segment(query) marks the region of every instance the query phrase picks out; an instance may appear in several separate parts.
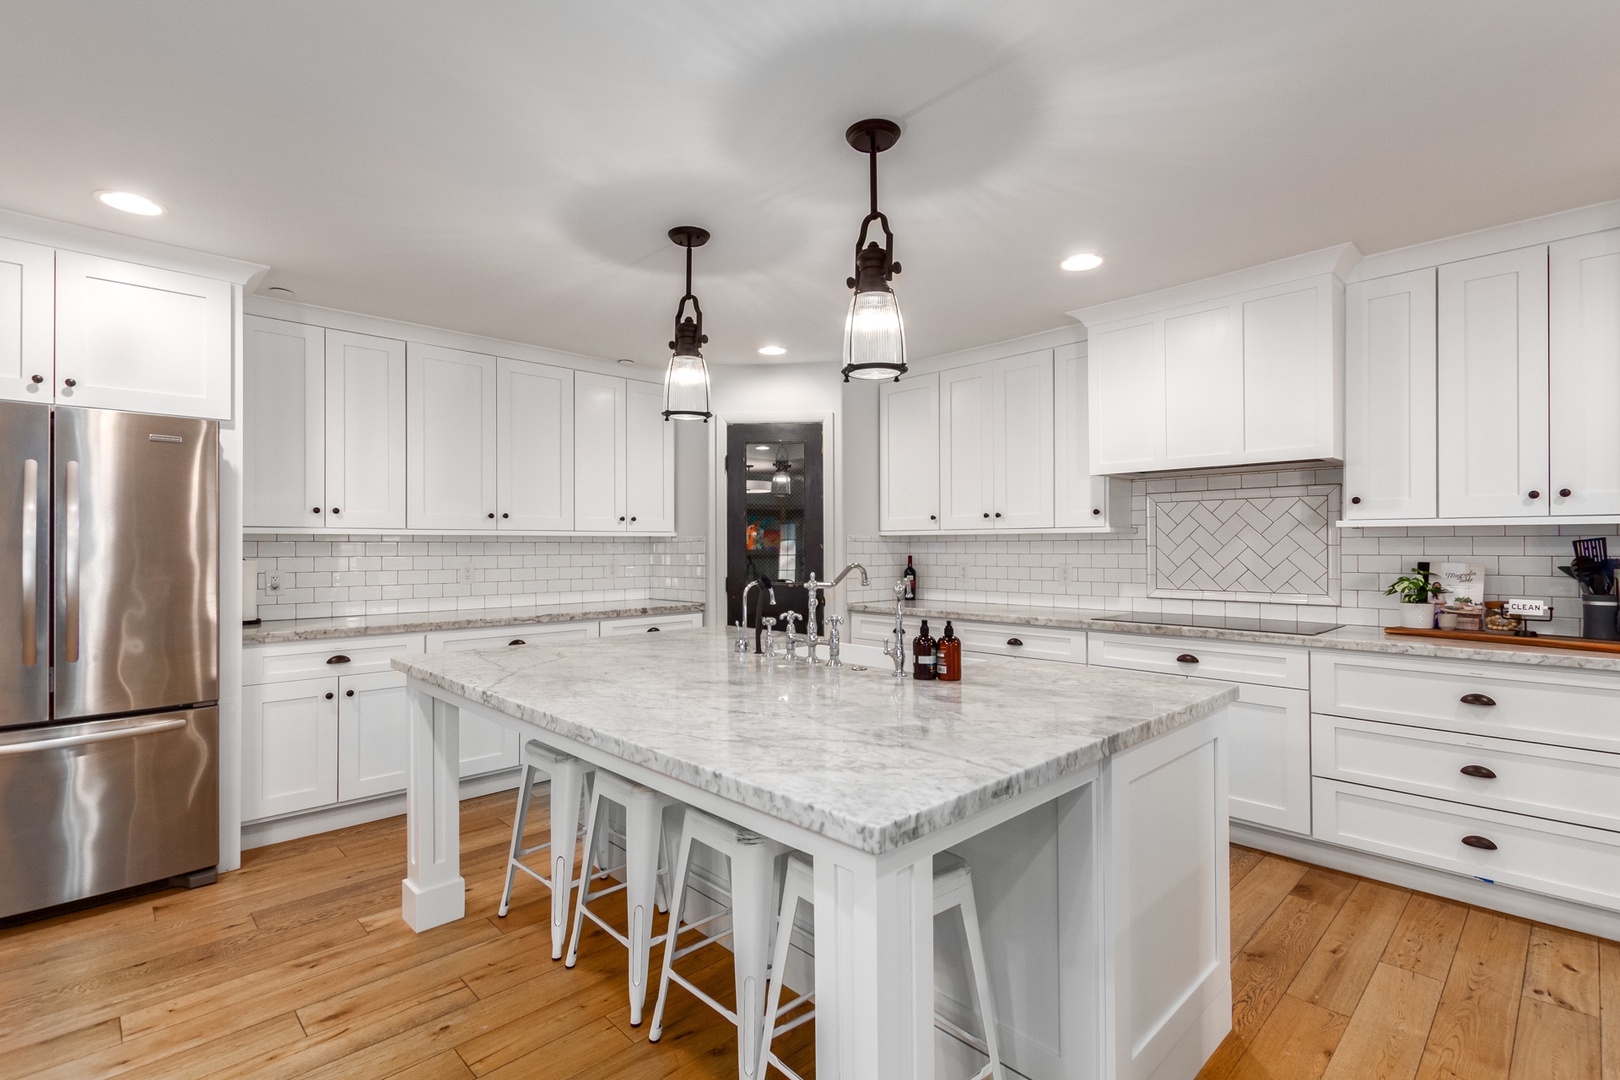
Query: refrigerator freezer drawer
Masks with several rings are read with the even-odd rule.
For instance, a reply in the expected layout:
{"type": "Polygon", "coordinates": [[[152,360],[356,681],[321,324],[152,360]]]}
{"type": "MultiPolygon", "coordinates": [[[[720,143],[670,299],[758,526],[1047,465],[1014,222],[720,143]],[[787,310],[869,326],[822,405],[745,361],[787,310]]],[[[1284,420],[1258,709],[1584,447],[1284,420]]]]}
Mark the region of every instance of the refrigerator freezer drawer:
{"type": "Polygon", "coordinates": [[[0,918],[159,880],[215,865],[218,858],[217,708],[213,707],[121,719],[0,732],[0,899],[0,918]]]}

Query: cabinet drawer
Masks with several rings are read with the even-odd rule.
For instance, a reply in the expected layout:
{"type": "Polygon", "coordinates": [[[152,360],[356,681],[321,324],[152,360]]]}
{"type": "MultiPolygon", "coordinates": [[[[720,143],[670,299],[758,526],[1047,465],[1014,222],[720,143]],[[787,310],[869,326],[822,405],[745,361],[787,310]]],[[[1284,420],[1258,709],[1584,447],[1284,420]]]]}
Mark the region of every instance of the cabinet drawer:
{"type": "Polygon", "coordinates": [[[613,636],[625,634],[688,629],[702,626],[703,617],[701,613],[690,613],[605,620],[600,623],[601,636],[613,636]]]}
{"type": "MultiPolygon", "coordinates": [[[[962,643],[964,652],[991,655],[1035,658],[1081,664],[1086,664],[1086,634],[1082,631],[953,621],[953,630],[962,643]]],[[[943,631],[943,622],[930,621],[930,633],[937,638],[943,631]]],[[[920,622],[909,618],[907,628],[908,639],[915,636],[920,622]]]]}
{"type": "Polygon", "coordinates": [[[1298,689],[1309,687],[1309,653],[1307,649],[1190,638],[1170,638],[1092,632],[1089,638],[1089,663],[1095,666],[1115,667],[1298,689]]]}
{"type": "Polygon", "coordinates": [[[333,676],[346,676],[391,671],[390,662],[394,657],[422,654],[424,650],[424,638],[420,635],[325,640],[250,647],[244,650],[242,682],[246,685],[333,676]]]}
{"type": "Polygon", "coordinates": [[[1323,779],[1313,781],[1314,836],[1318,839],[1404,861],[1620,911],[1620,835],[1612,832],[1323,779]],[[1488,841],[1495,849],[1485,850],[1462,843],[1465,837],[1488,841]]]}
{"type": "Polygon", "coordinates": [[[598,623],[594,620],[475,628],[429,633],[426,639],[426,652],[430,654],[445,652],[491,649],[532,643],[541,640],[552,642],[592,639],[598,637],[598,623]]]}
{"type": "Polygon", "coordinates": [[[1312,656],[1312,712],[1620,753],[1620,679],[1593,672],[1367,655],[1318,651],[1312,656]]]}
{"type": "Polygon", "coordinates": [[[1605,829],[1620,830],[1620,756],[1317,714],[1313,718],[1313,771],[1317,776],[1605,829]]]}

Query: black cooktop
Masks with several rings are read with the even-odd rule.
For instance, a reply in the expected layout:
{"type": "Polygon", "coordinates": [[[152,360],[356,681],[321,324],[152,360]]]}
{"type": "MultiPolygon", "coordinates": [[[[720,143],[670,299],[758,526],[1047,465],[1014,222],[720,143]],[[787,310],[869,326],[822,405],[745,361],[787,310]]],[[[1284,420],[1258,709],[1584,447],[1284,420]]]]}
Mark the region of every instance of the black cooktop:
{"type": "Polygon", "coordinates": [[[1126,614],[1105,614],[1100,617],[1106,621],[1149,625],[1163,625],[1270,633],[1306,637],[1319,635],[1340,628],[1341,624],[1293,622],[1272,619],[1203,615],[1130,613],[1126,614]]]}

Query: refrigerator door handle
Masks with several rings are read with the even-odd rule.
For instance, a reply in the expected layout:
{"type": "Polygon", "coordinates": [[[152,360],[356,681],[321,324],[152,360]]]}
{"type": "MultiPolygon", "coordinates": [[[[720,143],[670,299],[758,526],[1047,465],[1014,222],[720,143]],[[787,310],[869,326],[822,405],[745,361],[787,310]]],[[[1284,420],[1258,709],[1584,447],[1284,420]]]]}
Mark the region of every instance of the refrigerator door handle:
{"type": "Polygon", "coordinates": [[[64,661],[70,663],[79,661],[80,617],[80,498],[79,463],[71,460],[65,464],[65,500],[64,585],[66,604],[64,623],[64,661]]]}
{"type": "Polygon", "coordinates": [[[0,743],[0,757],[50,750],[148,735],[179,729],[186,726],[188,722],[187,717],[171,717],[137,725],[101,731],[12,743],[0,743]]]}
{"type": "Polygon", "coordinates": [[[23,612],[22,661],[25,667],[34,667],[38,661],[37,648],[38,626],[37,620],[38,598],[38,490],[39,462],[35,458],[24,461],[24,493],[22,515],[22,602],[23,612]]]}

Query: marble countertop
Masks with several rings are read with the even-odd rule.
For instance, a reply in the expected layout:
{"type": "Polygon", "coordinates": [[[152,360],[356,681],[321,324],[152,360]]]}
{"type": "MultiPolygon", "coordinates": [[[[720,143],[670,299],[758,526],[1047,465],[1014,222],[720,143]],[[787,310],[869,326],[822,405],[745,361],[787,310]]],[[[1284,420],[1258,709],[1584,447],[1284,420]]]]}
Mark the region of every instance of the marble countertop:
{"type": "Polygon", "coordinates": [[[515,625],[646,616],[657,616],[704,612],[703,603],[650,600],[646,601],[615,601],[593,604],[550,605],[420,613],[264,621],[260,625],[243,627],[243,644],[262,644],[515,625]]]}
{"type": "Polygon", "coordinates": [[[868,852],[882,853],[1217,710],[1236,698],[1236,689],[1223,684],[1100,668],[1043,667],[1035,678],[1028,663],[995,657],[974,663],[962,683],[897,681],[887,666],[831,668],[734,654],[724,627],[657,635],[412,657],[393,660],[394,669],[508,715],[868,852]]]}
{"type": "MultiPolygon", "coordinates": [[[[1536,645],[1533,639],[1505,639],[1501,644],[1391,636],[1378,627],[1345,626],[1322,634],[1307,635],[1119,620],[1106,611],[971,604],[924,603],[906,606],[908,634],[918,619],[958,619],[971,622],[1200,639],[1236,641],[1337,650],[1602,671],[1620,671],[1620,656],[1602,653],[1585,653],[1536,645]]],[[[893,603],[862,602],[849,604],[850,612],[893,616],[893,603]]]]}

